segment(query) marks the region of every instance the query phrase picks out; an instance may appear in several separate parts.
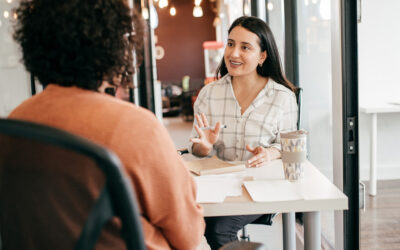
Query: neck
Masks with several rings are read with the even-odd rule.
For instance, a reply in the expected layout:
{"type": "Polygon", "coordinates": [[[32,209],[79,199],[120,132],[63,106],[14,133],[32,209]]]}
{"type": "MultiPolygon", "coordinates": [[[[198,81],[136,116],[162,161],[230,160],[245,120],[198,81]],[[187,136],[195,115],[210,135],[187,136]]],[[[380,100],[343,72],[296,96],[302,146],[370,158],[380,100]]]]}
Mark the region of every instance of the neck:
{"type": "Polygon", "coordinates": [[[238,76],[232,77],[232,85],[234,89],[245,89],[247,90],[258,89],[261,87],[263,88],[266,84],[268,80],[268,78],[261,76],[256,73],[254,74],[243,76],[238,76]]]}

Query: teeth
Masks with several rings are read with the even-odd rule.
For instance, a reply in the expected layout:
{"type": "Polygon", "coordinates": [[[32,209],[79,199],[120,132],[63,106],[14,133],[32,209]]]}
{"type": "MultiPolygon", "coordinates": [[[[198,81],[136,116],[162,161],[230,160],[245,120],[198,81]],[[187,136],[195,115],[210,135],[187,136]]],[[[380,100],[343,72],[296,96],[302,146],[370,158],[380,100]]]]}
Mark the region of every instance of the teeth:
{"type": "Polygon", "coordinates": [[[232,61],[230,62],[234,65],[240,65],[242,64],[238,62],[234,62],[232,61]]]}

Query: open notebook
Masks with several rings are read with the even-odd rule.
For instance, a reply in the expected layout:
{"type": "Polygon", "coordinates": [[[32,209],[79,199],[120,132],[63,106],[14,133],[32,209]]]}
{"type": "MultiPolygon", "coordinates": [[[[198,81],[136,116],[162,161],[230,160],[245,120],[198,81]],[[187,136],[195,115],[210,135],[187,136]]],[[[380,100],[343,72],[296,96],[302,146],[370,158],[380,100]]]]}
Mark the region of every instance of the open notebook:
{"type": "Polygon", "coordinates": [[[201,160],[186,161],[186,165],[187,165],[190,171],[197,175],[203,175],[218,174],[236,172],[245,170],[245,164],[234,164],[220,160],[215,156],[214,156],[210,158],[199,159],[201,160]]]}

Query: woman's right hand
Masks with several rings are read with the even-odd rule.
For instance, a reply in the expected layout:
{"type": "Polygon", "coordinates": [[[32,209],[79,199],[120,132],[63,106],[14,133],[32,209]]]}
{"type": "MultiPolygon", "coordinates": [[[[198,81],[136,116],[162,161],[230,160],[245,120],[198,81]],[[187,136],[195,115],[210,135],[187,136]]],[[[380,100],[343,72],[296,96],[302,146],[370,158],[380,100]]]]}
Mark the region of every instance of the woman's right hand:
{"type": "Polygon", "coordinates": [[[194,143],[193,148],[194,154],[196,150],[198,155],[204,155],[202,156],[208,155],[211,150],[213,145],[217,140],[219,135],[221,124],[220,122],[217,122],[214,129],[208,129],[204,130],[204,128],[209,127],[209,125],[206,116],[202,112],[200,116],[196,114],[195,117],[197,121],[197,125],[194,125],[195,128],[199,136],[198,138],[190,138],[190,141],[194,143]]]}

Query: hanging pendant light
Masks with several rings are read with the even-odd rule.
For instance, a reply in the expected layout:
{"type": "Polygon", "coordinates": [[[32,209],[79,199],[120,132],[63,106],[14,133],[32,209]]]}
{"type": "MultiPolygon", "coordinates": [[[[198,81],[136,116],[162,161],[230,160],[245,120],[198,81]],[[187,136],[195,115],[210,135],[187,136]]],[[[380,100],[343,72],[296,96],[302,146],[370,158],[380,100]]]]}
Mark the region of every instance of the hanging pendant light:
{"type": "Polygon", "coordinates": [[[175,16],[176,14],[176,8],[173,6],[172,6],[169,11],[171,16],[175,16]]]}
{"type": "Polygon", "coordinates": [[[169,6],[168,5],[168,0],[160,0],[159,3],[159,7],[162,8],[169,6]]]}
{"type": "Polygon", "coordinates": [[[193,10],[193,16],[196,17],[202,17],[203,15],[203,11],[201,7],[202,6],[195,6],[193,10]]]}

